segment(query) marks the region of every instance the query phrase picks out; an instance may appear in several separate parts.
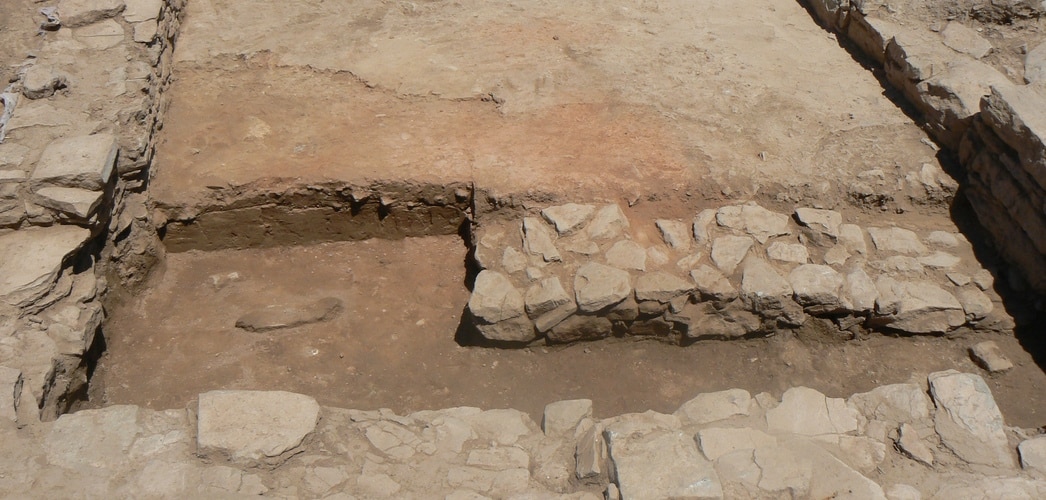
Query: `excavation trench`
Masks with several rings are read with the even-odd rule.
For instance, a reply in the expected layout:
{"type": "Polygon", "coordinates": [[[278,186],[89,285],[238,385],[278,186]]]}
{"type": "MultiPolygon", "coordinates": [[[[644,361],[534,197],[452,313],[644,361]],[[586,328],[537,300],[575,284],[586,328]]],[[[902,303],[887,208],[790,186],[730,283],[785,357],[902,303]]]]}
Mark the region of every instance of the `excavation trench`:
{"type": "MultiPolygon", "coordinates": [[[[554,345],[545,340],[490,348],[478,337],[466,308],[475,275],[472,241],[475,229],[518,224],[523,208],[492,212],[475,225],[470,200],[457,185],[444,189],[454,204],[433,204],[430,199],[371,201],[332,201],[348,190],[311,188],[316,198],[272,196],[292,203],[207,211],[190,222],[170,221],[163,232],[168,251],[145,289],[116,302],[104,327],[107,349],[92,379],[92,395],[108,404],[136,404],[151,408],[181,407],[203,392],[218,389],[284,390],[312,395],[325,405],[360,408],[388,407],[398,412],[455,406],[516,407],[538,418],[545,404],[558,399],[589,398],[607,414],[672,409],[692,394],[735,387],[777,393],[796,385],[811,386],[830,395],[844,395],[910,379],[926,372],[958,366],[974,369],[965,346],[980,339],[995,339],[1018,365],[1020,384],[993,387],[1009,420],[1033,422],[1041,410],[1022,397],[1043,375],[1014,338],[970,329],[945,336],[893,336],[859,330],[843,331],[833,321],[812,317],[800,326],[732,340],[697,340],[680,347],[678,337],[637,335],[621,329],[597,342],[554,345]],[[256,331],[236,326],[245,317],[277,307],[301,312],[326,299],[339,304],[333,313],[293,327],[256,331]]],[[[628,210],[638,227],[656,213],[682,218],[696,210],[652,201],[628,210]]]]}

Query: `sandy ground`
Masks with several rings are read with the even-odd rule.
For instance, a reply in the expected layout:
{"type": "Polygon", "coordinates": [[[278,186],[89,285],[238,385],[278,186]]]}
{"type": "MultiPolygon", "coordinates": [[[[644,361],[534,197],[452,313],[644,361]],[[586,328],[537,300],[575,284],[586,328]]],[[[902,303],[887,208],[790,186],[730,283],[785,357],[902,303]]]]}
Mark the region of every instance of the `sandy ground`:
{"type": "Polygon", "coordinates": [[[763,340],[698,343],[684,348],[655,341],[611,340],[571,346],[502,350],[460,346],[453,340],[467,298],[462,243],[453,236],[320,244],[312,246],[169,254],[165,271],[146,292],[115,309],[106,329],[108,348],[95,380],[107,404],[136,404],[155,409],[184,407],[200,392],[223,388],[285,390],[313,395],[324,405],[363,409],[387,407],[399,412],[464,405],[492,408],[513,407],[527,412],[539,420],[544,404],[561,399],[591,398],[600,416],[652,409],[669,413],[697,393],[740,387],[753,392],[768,391],[777,396],[786,388],[803,384],[839,398],[884,384],[924,378],[930,372],[952,368],[979,373],[965,349],[985,337],[995,340],[1018,367],[999,377],[986,377],[1010,426],[1038,427],[1046,420],[1046,401],[1038,396],[1046,376],[1012,336],[980,335],[952,339],[924,337],[898,338],[875,335],[846,343],[810,329],[763,340]],[[233,326],[242,313],[267,305],[303,303],[334,296],[343,300],[347,308],[333,321],[265,333],[250,333],[233,326]],[[234,271],[242,278],[215,286],[213,275],[223,280],[234,271]]]}

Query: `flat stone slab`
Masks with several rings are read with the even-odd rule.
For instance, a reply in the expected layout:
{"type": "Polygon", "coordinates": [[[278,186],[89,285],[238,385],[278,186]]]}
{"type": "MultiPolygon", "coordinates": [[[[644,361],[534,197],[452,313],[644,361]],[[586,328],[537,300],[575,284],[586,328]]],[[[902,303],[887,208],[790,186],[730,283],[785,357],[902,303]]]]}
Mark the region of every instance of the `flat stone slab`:
{"type": "Polygon", "coordinates": [[[0,236],[0,299],[13,305],[29,300],[34,300],[48,291],[57,278],[65,258],[80,248],[90,236],[90,231],[76,226],[59,225],[45,228],[29,228],[6,234],[0,236]]]}
{"type": "Polygon", "coordinates": [[[680,431],[657,431],[643,435],[626,435],[607,430],[606,435],[610,458],[617,484],[621,491],[622,498],[637,499],[687,498],[696,499],[714,499],[723,498],[722,486],[711,462],[701,455],[692,436],[680,431]]]}
{"type": "Polygon", "coordinates": [[[110,134],[97,134],[93,135],[60,138],[53,141],[45,148],[29,181],[35,186],[52,186],[99,191],[108,183],[112,175],[118,150],[116,138],[110,134]]]}
{"type": "Polygon", "coordinates": [[[224,457],[232,461],[247,464],[264,464],[277,465],[295,452],[309,434],[314,431],[318,421],[320,408],[315,399],[303,395],[280,391],[213,391],[199,395],[197,422],[197,441],[200,455],[215,457],[224,457]]]}
{"type": "Polygon", "coordinates": [[[302,304],[296,306],[276,305],[251,311],[240,317],[235,323],[236,327],[253,332],[265,332],[273,330],[292,328],[307,324],[328,321],[337,316],[343,308],[343,303],[339,298],[327,297],[314,302],[302,304]]]}
{"type": "Polygon", "coordinates": [[[944,445],[968,462],[1002,468],[1014,468],[1014,457],[1004,430],[1003,418],[985,381],[976,375],[950,370],[929,374],[930,392],[939,410],[935,413],[935,427],[944,445]]]}

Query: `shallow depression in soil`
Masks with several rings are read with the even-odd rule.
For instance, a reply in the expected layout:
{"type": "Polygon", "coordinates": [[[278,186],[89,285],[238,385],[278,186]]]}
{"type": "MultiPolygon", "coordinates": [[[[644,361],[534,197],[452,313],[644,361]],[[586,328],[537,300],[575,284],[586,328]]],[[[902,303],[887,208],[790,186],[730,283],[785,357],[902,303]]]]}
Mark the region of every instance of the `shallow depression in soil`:
{"type": "MultiPolygon", "coordinates": [[[[669,413],[698,393],[736,387],[778,394],[789,386],[807,385],[833,396],[843,396],[950,368],[977,371],[964,350],[979,338],[962,339],[873,337],[845,342],[827,339],[806,328],[793,335],[750,341],[702,342],[685,348],[656,341],[611,340],[568,346],[506,350],[460,346],[453,340],[469,293],[465,285],[464,246],[456,236],[395,240],[373,240],[278,248],[169,254],[163,272],[148,290],[116,307],[105,329],[109,348],[94,379],[107,404],[136,404],[155,409],[184,407],[199,393],[216,389],[286,390],[315,396],[323,405],[365,409],[388,407],[399,413],[463,405],[490,408],[517,407],[538,419],[545,404],[562,399],[591,398],[599,415],[655,410],[669,413]],[[234,325],[244,313],[271,305],[299,304],[334,296],[345,302],[344,310],[331,321],[260,333],[248,332],[234,325]]],[[[1036,426],[1046,414],[1046,402],[1036,396],[1046,377],[1012,337],[995,336],[1007,355],[1017,363],[1017,369],[988,380],[1010,425],[1036,426]]]]}

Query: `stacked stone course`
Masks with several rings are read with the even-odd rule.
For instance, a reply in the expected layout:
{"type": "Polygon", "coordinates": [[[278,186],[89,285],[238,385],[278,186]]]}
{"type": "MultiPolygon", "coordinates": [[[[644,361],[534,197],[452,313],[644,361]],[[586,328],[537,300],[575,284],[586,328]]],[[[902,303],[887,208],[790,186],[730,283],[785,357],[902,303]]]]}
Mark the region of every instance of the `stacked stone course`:
{"type": "Polygon", "coordinates": [[[97,333],[106,315],[101,301],[107,289],[106,267],[98,265],[103,254],[116,260],[143,256],[142,240],[127,237],[131,231],[150,232],[142,193],[167,102],[163,94],[171,80],[172,56],[183,0],[61,0],[56,7],[57,24],[40,33],[44,40],[38,53],[29,54],[16,79],[3,93],[4,119],[0,127],[0,367],[17,374],[4,382],[5,395],[0,407],[9,407],[20,422],[54,419],[85,393],[90,352],[97,345],[97,333]]]}
{"type": "Polygon", "coordinates": [[[960,328],[1006,330],[1010,321],[997,305],[990,273],[972,259],[958,256],[972,252],[962,234],[934,230],[923,236],[903,227],[863,227],[846,223],[837,211],[798,207],[791,217],[751,203],[704,210],[690,220],[631,221],[618,205],[562,205],[547,208],[517,224],[481,225],[476,231],[473,255],[479,268],[468,308],[473,324],[485,340],[523,344],[541,339],[554,344],[624,335],[661,337],[682,343],[705,339],[726,339],[770,335],[780,329],[797,328],[814,317],[832,321],[841,330],[865,329],[908,334],[944,334],[960,328]]]}
{"type": "MultiPolygon", "coordinates": [[[[904,24],[890,13],[901,11],[889,1],[810,0],[806,2],[825,26],[850,38],[865,54],[882,65],[887,78],[921,114],[927,129],[941,145],[955,155],[966,171],[966,194],[977,216],[1002,256],[1020,271],[1013,274],[1016,286],[1028,285],[1040,294],[1046,293],[1046,166],[1043,159],[1046,129],[1046,88],[1042,82],[1042,57],[1046,47],[1030,47],[1025,64],[1026,85],[1018,85],[983,61],[993,46],[973,30],[954,20],[938,33],[904,24]]],[[[1046,13],[1041,3],[1023,2],[991,2],[972,11],[988,19],[1004,16],[1039,18],[1046,13]]]]}

